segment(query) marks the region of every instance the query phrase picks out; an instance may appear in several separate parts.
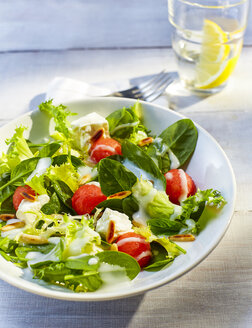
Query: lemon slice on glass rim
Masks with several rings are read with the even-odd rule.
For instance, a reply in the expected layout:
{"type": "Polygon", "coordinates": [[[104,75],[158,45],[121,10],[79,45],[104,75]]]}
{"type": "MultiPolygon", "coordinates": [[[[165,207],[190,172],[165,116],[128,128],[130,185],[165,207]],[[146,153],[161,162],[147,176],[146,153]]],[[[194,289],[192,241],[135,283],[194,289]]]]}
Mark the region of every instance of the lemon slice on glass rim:
{"type": "Polygon", "coordinates": [[[209,89],[217,87],[227,80],[230,75],[233,71],[239,57],[242,44],[235,45],[231,45],[227,44],[228,40],[228,36],[227,35],[218,24],[210,20],[206,19],[204,21],[203,33],[203,37],[200,56],[199,57],[199,61],[196,66],[195,87],[201,89],[209,89]],[[232,57],[230,55],[232,51],[232,57]]]}

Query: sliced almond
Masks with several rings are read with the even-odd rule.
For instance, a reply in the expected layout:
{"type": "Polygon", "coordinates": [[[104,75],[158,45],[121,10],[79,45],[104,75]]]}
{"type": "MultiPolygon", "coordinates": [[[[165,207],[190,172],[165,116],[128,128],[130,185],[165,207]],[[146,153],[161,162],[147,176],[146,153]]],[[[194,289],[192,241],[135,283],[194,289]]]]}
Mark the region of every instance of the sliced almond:
{"type": "Polygon", "coordinates": [[[49,241],[45,238],[40,236],[25,234],[22,233],[19,238],[19,241],[24,243],[37,245],[42,244],[47,244],[48,242],[49,241]]]}
{"type": "Polygon", "coordinates": [[[15,214],[0,214],[0,220],[5,221],[5,222],[11,219],[15,218],[15,214]]]}
{"type": "Polygon", "coordinates": [[[145,227],[146,226],[134,220],[132,220],[132,222],[133,226],[141,228],[141,227],[145,227]]]}
{"type": "Polygon", "coordinates": [[[24,192],[19,193],[25,198],[23,199],[29,200],[27,201],[33,202],[37,199],[36,198],[34,195],[24,192]]]}
{"type": "Polygon", "coordinates": [[[116,243],[113,243],[110,248],[111,251],[118,251],[118,247],[116,243]]]}
{"type": "Polygon", "coordinates": [[[86,183],[91,180],[92,176],[89,174],[84,175],[80,180],[79,183],[80,185],[84,185],[86,183]]]}
{"type": "Polygon", "coordinates": [[[180,242],[187,242],[194,241],[195,239],[195,237],[191,234],[180,234],[178,235],[174,235],[169,237],[170,240],[180,242]]]}
{"type": "Polygon", "coordinates": [[[95,133],[91,138],[91,142],[93,143],[100,139],[103,135],[104,133],[104,129],[102,128],[97,131],[95,133]]]}
{"type": "Polygon", "coordinates": [[[0,228],[0,230],[4,232],[12,230],[19,228],[20,228],[24,227],[25,223],[22,221],[18,221],[10,224],[8,224],[0,228]]]}
{"type": "Polygon", "coordinates": [[[127,197],[131,194],[131,191],[123,191],[119,192],[109,196],[107,199],[123,199],[127,197]]]}
{"type": "Polygon", "coordinates": [[[108,243],[112,243],[114,241],[115,225],[114,221],[110,221],[109,224],[108,230],[106,236],[106,240],[108,243]]]}
{"type": "Polygon", "coordinates": [[[147,137],[143,139],[138,142],[138,146],[142,147],[150,144],[154,142],[152,141],[155,140],[151,137],[147,137]]]}

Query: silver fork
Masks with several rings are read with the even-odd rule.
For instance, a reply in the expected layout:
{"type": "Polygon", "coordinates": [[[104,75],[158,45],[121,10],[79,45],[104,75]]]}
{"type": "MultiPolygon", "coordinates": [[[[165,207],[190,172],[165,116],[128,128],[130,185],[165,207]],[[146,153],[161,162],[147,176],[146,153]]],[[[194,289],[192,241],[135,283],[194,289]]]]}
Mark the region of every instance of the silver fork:
{"type": "Polygon", "coordinates": [[[164,70],[159,73],[153,76],[146,81],[125,90],[118,91],[108,95],[108,96],[121,97],[131,98],[143,100],[148,101],[150,102],[155,100],[157,98],[162,95],[168,86],[170,84],[174,81],[175,77],[175,73],[173,72],[168,72],[164,70]]]}

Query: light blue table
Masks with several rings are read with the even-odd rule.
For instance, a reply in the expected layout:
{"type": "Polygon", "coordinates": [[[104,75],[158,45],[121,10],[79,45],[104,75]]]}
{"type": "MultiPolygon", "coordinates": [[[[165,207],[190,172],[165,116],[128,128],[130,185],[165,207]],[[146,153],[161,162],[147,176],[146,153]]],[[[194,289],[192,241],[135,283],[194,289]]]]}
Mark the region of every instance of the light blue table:
{"type": "MultiPolygon", "coordinates": [[[[245,45],[238,65],[228,86],[223,92],[201,101],[197,98],[174,95],[169,99],[178,111],[192,118],[210,132],[218,141],[224,149],[231,161],[237,178],[238,190],[235,214],[227,233],[219,245],[209,257],[195,269],[178,280],[170,284],[136,297],[116,301],[87,303],[58,301],[30,294],[0,281],[0,328],[24,328],[28,327],[45,328],[55,327],[64,328],[110,328],[114,327],[149,328],[173,327],[194,328],[247,328],[252,327],[252,198],[252,178],[251,173],[252,151],[252,17],[251,15],[245,39],[245,45]]],[[[64,76],[78,79],[92,83],[126,79],[142,75],[155,73],[166,67],[173,71],[175,67],[175,61],[170,45],[170,28],[167,18],[167,7],[166,0],[116,0],[43,0],[18,0],[8,1],[0,0],[0,123],[3,124],[22,113],[37,106],[43,98],[49,83],[55,76],[64,76]]]]}

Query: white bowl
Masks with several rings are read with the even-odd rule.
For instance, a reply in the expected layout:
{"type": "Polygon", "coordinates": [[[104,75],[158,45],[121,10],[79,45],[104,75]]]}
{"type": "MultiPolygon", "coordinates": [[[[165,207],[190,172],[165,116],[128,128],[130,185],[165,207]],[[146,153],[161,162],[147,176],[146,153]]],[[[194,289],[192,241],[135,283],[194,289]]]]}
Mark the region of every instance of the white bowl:
{"type": "MultiPolygon", "coordinates": [[[[188,174],[192,176],[197,186],[201,189],[206,189],[211,188],[219,190],[228,202],[214,219],[210,220],[203,230],[199,234],[194,242],[182,244],[187,247],[187,254],[177,257],[172,265],[165,269],[158,272],[141,272],[134,280],[127,284],[123,284],[114,286],[109,289],[102,289],[92,293],[74,293],[64,289],[59,289],[39,281],[25,278],[22,274],[22,270],[18,268],[13,264],[0,257],[0,278],[17,287],[36,294],[59,299],[79,301],[93,301],[108,300],[126,297],[142,293],[172,281],[178,278],[190,270],[198,264],[218,245],[229,225],[234,209],[236,186],[234,174],[228,158],[217,142],[202,128],[196,124],[199,133],[197,146],[188,166],[187,169],[188,174]]],[[[21,124],[29,127],[27,133],[31,141],[36,142],[40,141],[42,137],[48,136],[49,130],[49,119],[43,114],[36,110],[25,115],[0,128],[0,150],[6,150],[6,146],[4,140],[12,136],[16,126],[21,124]]],[[[135,102],[135,100],[119,98],[94,98],[67,104],[72,111],[82,115],[95,111],[105,116],[112,112],[125,106],[132,106],[135,102]]],[[[167,127],[179,119],[183,118],[183,116],[175,112],[153,104],[142,102],[144,111],[144,118],[145,124],[153,133],[158,134],[167,127]]]]}

